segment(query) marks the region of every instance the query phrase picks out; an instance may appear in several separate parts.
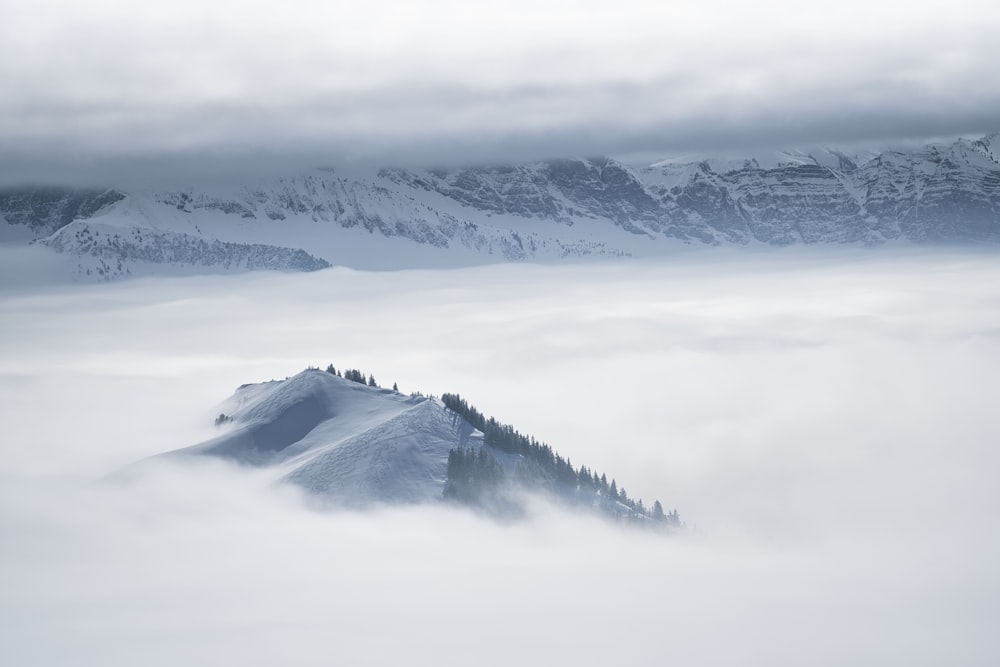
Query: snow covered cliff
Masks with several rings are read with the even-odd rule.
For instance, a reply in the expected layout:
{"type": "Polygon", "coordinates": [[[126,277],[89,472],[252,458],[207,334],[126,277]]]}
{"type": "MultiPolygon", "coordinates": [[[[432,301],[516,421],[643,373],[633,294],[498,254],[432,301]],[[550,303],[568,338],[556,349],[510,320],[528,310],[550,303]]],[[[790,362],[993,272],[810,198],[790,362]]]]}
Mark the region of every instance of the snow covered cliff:
{"type": "Polygon", "coordinates": [[[1000,243],[1000,135],[994,135],[917,149],[863,153],[824,149],[730,158],[681,157],[639,166],[604,157],[551,160],[536,163],[444,169],[318,169],[235,184],[194,183],[188,187],[114,189],[83,192],[25,188],[0,192],[0,226],[6,237],[32,238],[81,260],[99,257],[106,272],[127,274],[134,263],[310,270],[332,263],[361,268],[397,268],[588,256],[653,255],[683,244],[878,244],[896,240],[921,243],[1000,243]]]}

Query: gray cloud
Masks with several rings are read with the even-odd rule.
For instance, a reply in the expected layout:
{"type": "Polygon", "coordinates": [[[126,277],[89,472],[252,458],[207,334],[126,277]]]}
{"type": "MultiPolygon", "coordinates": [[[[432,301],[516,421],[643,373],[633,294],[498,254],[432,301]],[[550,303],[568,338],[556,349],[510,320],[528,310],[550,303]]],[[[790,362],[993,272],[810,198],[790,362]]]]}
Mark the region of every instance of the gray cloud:
{"type": "Polygon", "coordinates": [[[581,3],[570,10],[559,2],[516,2],[501,11],[438,3],[375,3],[363,10],[347,5],[294,2],[279,13],[263,5],[172,3],[170,9],[140,10],[126,3],[108,2],[97,12],[82,12],[75,4],[54,0],[43,3],[8,2],[0,37],[0,85],[8,92],[0,101],[0,174],[5,180],[115,178],[143,169],[225,169],[246,161],[312,162],[443,163],[537,158],[573,154],[732,149],[950,136],[995,130],[1000,91],[990,66],[1000,57],[994,37],[1000,27],[1000,13],[988,3],[969,0],[934,9],[850,2],[825,10],[786,1],[749,6],[710,1],[677,13],[644,3],[581,3]]]}
{"type": "Polygon", "coordinates": [[[6,286],[0,293],[0,413],[5,427],[0,453],[0,647],[5,663],[24,665],[245,664],[557,664],[845,664],[975,665],[992,657],[1000,594],[994,525],[998,377],[997,263],[991,254],[787,251],[749,256],[705,252],[656,265],[641,262],[373,273],[334,269],[314,274],[140,280],[99,286],[6,286]],[[460,391],[483,409],[548,442],[575,461],[613,473],[634,497],[659,498],[699,528],[698,536],[666,541],[538,506],[528,523],[501,526],[440,508],[384,510],[371,514],[313,512],[293,490],[270,487],[268,477],[218,464],[156,467],[132,481],[94,483],[108,472],[146,456],[210,436],[216,404],[241,383],[276,378],[328,361],[363,368],[407,391],[460,391]]]}

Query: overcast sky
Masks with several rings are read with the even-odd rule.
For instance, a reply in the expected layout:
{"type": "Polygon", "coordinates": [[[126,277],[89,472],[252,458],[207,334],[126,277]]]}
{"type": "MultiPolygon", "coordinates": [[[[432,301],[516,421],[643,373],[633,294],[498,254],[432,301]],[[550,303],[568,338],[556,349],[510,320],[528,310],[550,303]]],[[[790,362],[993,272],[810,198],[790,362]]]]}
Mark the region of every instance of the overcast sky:
{"type": "Polygon", "coordinates": [[[957,0],[947,3],[852,0],[830,3],[793,1],[656,3],[630,0],[514,0],[491,4],[436,0],[373,0],[364,3],[299,0],[282,2],[178,0],[151,4],[109,0],[0,0],[0,172],[5,178],[184,166],[193,159],[310,162],[443,163],[601,153],[703,151],[947,137],[997,130],[1000,105],[1000,7],[992,0],[957,0]]]}

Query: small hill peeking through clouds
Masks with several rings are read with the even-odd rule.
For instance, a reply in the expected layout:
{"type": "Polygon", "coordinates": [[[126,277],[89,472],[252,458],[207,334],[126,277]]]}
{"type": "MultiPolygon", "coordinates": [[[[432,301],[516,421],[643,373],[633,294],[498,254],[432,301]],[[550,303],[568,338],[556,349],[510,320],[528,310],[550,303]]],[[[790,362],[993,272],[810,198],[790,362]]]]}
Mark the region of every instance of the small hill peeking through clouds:
{"type": "Polygon", "coordinates": [[[216,423],[224,432],[207,442],[165,454],[169,456],[215,456],[245,465],[273,469],[282,482],[295,484],[329,504],[360,507],[382,504],[414,504],[446,501],[476,507],[494,515],[516,516],[522,512],[522,493],[537,493],[577,508],[620,519],[668,528],[682,525],[676,511],[666,512],[658,500],[648,507],[640,500],[629,498],[616,481],[583,465],[578,467],[546,445],[493,418],[487,417],[456,394],[446,394],[440,399],[378,387],[374,379],[355,370],[337,371],[332,365],[325,371],[310,368],[284,380],[242,385],[225,403],[216,423]]]}

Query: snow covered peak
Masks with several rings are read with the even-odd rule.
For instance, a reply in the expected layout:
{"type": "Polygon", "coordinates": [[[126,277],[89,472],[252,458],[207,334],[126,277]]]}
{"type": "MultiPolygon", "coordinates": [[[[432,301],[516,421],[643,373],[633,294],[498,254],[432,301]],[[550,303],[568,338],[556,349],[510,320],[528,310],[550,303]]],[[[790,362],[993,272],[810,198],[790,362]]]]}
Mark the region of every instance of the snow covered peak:
{"type": "Polygon", "coordinates": [[[310,369],[284,380],[242,386],[223,405],[219,421],[226,432],[211,440],[172,454],[217,456],[247,465],[271,467],[279,479],[296,484],[334,503],[350,505],[426,502],[442,498],[449,449],[460,446],[477,446],[481,439],[468,424],[437,401],[421,396],[410,396],[352,381],[325,371],[310,369]]]}
{"type": "Polygon", "coordinates": [[[325,425],[321,435],[328,440],[338,440],[393,417],[413,406],[428,400],[422,397],[413,397],[351,381],[325,371],[307,369],[288,379],[241,386],[222,406],[224,422],[232,424],[228,433],[184,451],[224,456],[252,464],[272,464],[298,455],[320,443],[308,436],[320,425],[325,425]]]}
{"type": "Polygon", "coordinates": [[[1000,165],[1000,133],[992,133],[984,137],[973,143],[973,147],[980,152],[989,160],[996,165],[1000,165]]]}

